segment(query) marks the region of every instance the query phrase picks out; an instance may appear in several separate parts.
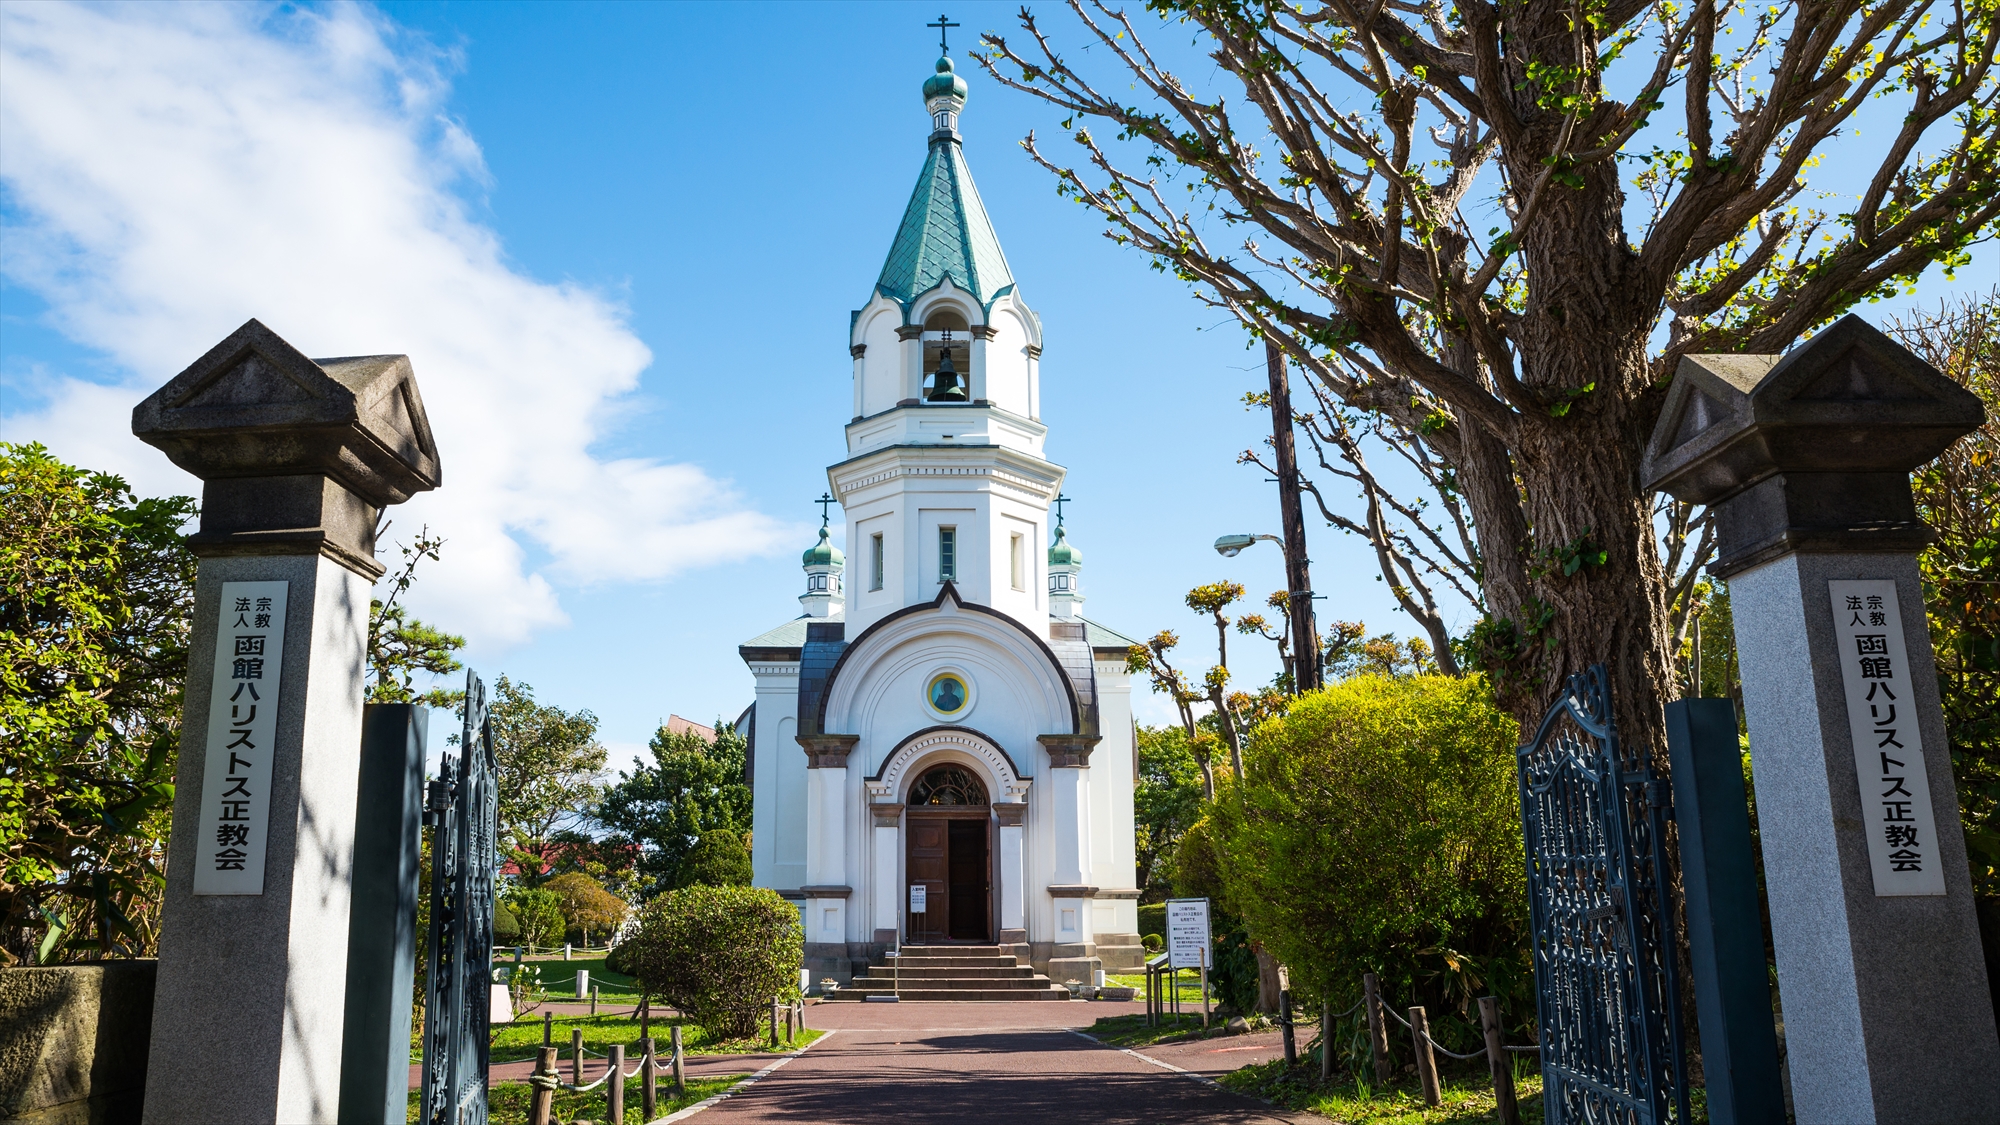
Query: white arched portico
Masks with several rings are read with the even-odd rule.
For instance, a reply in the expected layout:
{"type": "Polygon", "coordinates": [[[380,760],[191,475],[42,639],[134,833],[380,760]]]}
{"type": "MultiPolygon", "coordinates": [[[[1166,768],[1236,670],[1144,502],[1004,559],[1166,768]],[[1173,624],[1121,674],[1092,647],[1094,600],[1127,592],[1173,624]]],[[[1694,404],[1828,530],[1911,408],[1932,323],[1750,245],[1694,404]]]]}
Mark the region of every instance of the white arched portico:
{"type": "Polygon", "coordinates": [[[870,811],[874,940],[894,943],[903,923],[905,833],[910,788],[917,778],[936,765],[952,763],[970,767],[986,786],[994,825],[998,939],[1003,945],[1025,942],[1026,871],[1023,836],[1027,795],[1033,779],[1020,775],[1011,756],[998,744],[976,730],[945,725],[916,732],[890,752],[875,775],[864,780],[870,811]]]}

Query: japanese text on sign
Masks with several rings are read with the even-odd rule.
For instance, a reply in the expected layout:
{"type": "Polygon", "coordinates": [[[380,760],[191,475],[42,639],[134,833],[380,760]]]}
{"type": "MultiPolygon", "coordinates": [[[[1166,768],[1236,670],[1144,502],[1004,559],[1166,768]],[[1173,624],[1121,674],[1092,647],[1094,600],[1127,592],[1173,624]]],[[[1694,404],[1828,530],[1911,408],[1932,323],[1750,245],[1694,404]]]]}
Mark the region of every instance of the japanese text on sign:
{"type": "Polygon", "coordinates": [[[1209,957],[1210,935],[1209,900],[1205,899],[1171,899],[1166,902],[1167,939],[1170,965],[1176,969],[1204,967],[1209,957]]]}
{"type": "Polygon", "coordinates": [[[1829,581],[1836,640],[1852,736],[1865,827],[1876,896],[1943,895],[1945,891],[1922,746],[1895,583],[1889,580],[1829,581]]]}
{"type": "Polygon", "coordinates": [[[918,914],[927,913],[927,885],[919,883],[910,885],[910,912],[918,914]]]}
{"type": "Polygon", "coordinates": [[[268,812],[283,646],[288,583],[282,581],[224,582],[216,638],[193,893],[197,895],[253,895],[263,893],[268,812]]]}

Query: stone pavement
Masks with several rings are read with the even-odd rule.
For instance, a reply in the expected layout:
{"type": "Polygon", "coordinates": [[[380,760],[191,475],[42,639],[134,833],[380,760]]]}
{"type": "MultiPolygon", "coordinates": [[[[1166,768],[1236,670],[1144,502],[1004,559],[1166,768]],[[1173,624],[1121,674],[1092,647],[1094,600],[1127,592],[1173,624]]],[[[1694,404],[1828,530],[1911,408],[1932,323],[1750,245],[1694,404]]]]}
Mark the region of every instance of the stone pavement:
{"type": "MultiPolygon", "coordinates": [[[[1143,1004],[1062,1002],[1041,1004],[876,1003],[810,1006],[808,1025],[837,1031],[759,1082],[698,1115],[698,1125],[799,1122],[820,1125],[890,1121],[915,1125],[956,1125],[1062,1119],[1111,1124],[1173,1122],[1224,1125],[1324,1120],[1278,1109],[1162,1069],[1130,1053],[1103,1046],[1074,1033],[1101,1016],[1143,1011],[1143,1004]]],[[[1215,1074],[1276,1055],[1276,1033],[1146,1049],[1145,1054],[1188,1070],[1215,1074]]]]}

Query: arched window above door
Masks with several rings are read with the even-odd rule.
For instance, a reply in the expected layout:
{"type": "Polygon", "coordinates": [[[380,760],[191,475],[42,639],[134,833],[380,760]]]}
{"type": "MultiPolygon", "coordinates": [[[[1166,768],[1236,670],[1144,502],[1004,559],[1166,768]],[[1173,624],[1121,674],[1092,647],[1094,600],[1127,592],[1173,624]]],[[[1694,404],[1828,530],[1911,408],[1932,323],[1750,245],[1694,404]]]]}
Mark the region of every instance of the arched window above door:
{"type": "Polygon", "coordinates": [[[912,807],[927,806],[987,806],[988,800],[984,786],[971,771],[960,765],[946,764],[929,769],[913,786],[908,804],[912,807]]]}

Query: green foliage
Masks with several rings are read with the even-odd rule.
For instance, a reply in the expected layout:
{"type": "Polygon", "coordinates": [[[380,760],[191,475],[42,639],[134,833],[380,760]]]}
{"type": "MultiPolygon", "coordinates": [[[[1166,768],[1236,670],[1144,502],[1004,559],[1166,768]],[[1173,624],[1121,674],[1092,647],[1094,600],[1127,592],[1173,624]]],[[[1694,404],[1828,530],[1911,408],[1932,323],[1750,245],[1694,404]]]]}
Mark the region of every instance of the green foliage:
{"type": "Polygon", "coordinates": [[[1138,907],[1138,926],[1141,934],[1162,935],[1166,934],[1165,909],[1164,901],[1153,903],[1141,903],[1138,907]]]}
{"type": "Polygon", "coordinates": [[[632,949],[625,955],[646,992],[689,1014],[712,1033],[725,1038],[751,1034],[758,1016],[774,998],[798,995],[798,975],[803,959],[803,935],[798,909],[769,888],[692,886],[670,891],[653,899],[642,912],[640,931],[624,944],[632,949]]]}
{"type": "Polygon", "coordinates": [[[571,712],[535,702],[532,686],[500,676],[495,686],[489,711],[497,764],[498,838],[502,851],[518,865],[526,882],[535,883],[548,874],[552,841],[562,832],[584,823],[589,805],[601,791],[600,779],[608,752],[596,739],[598,720],[588,709],[571,712]]]}
{"type": "Polygon", "coordinates": [[[1229,782],[1242,801],[1219,795],[1200,829],[1215,841],[1205,865],[1182,863],[1190,884],[1220,880],[1225,909],[1240,915],[1273,956],[1291,968],[1294,988],[1310,1002],[1329,994],[1344,1008],[1365,971],[1379,972],[1393,1005],[1426,1004],[1446,1043],[1467,1044],[1477,995],[1496,992],[1510,1011],[1527,1013],[1528,975],[1524,875],[1514,765],[1516,725],[1495,707],[1484,679],[1419,676],[1396,679],[1366,675],[1297,699],[1288,714],[1259,726],[1249,744],[1247,782],[1229,782]]]}
{"type": "Polygon", "coordinates": [[[749,886],[754,876],[750,854],[741,834],[732,829],[711,829],[704,832],[680,865],[676,877],[678,886],[749,886]]]}
{"type": "Polygon", "coordinates": [[[706,831],[723,830],[746,833],[751,829],[751,792],[743,782],[748,750],[743,738],[730,723],[718,723],[713,745],[693,731],[674,733],[662,725],[649,743],[655,763],[621,774],[596,808],[596,817],[623,844],[636,844],[642,849],[637,866],[650,883],[639,892],[646,897],[683,884],[681,868],[706,831]]]}
{"type": "Polygon", "coordinates": [[[504,894],[502,901],[516,916],[520,943],[532,946],[550,947],[561,944],[568,925],[562,911],[562,897],[547,889],[517,885],[504,894]]]}
{"type": "Polygon", "coordinates": [[[592,935],[607,937],[620,926],[630,910],[625,902],[605,890],[596,880],[581,872],[571,872],[551,878],[541,888],[557,897],[561,914],[566,923],[565,932],[578,931],[584,944],[588,944],[592,935]]]}
{"type": "Polygon", "coordinates": [[[494,940],[496,945],[513,945],[519,942],[521,931],[519,918],[504,901],[495,905],[493,921],[494,940]]]}
{"type": "Polygon", "coordinates": [[[1137,885],[1146,899],[1166,898],[1173,854],[1184,832],[1200,817],[1202,806],[1202,772],[1187,731],[1178,727],[1139,727],[1136,732],[1139,774],[1134,793],[1137,872],[1137,885]]]}
{"type": "Polygon", "coordinates": [[[1330,679],[1347,679],[1361,674],[1392,677],[1435,674],[1439,669],[1430,645],[1419,637],[1400,641],[1392,631],[1368,637],[1365,623],[1334,621],[1325,640],[1324,661],[1330,679]]]}
{"type": "Polygon", "coordinates": [[[178,535],[197,510],[192,498],[137,499],[123,479],[66,465],[41,446],[0,443],[0,964],[25,959],[46,963],[83,956],[150,955],[155,947],[187,664],[195,562],[178,535]]]}
{"type": "Polygon", "coordinates": [[[1913,487],[1918,513],[1938,534],[1919,559],[1941,696],[1975,891],[2000,897],[2000,581],[2000,401],[2000,289],[1890,326],[1900,340],[1985,402],[1986,423],[1914,475],[1913,487]]]}
{"type": "Polygon", "coordinates": [[[464,691],[439,689],[420,692],[413,687],[416,672],[442,676],[463,669],[453,654],[465,645],[464,637],[442,632],[412,617],[395,601],[413,584],[416,566],[425,559],[437,560],[444,541],[429,534],[424,527],[413,543],[402,546],[403,566],[385,581],[389,588],[388,597],[371,599],[367,647],[369,674],[375,679],[366,692],[369,703],[419,703],[433,707],[455,707],[462,703],[464,691]]]}

